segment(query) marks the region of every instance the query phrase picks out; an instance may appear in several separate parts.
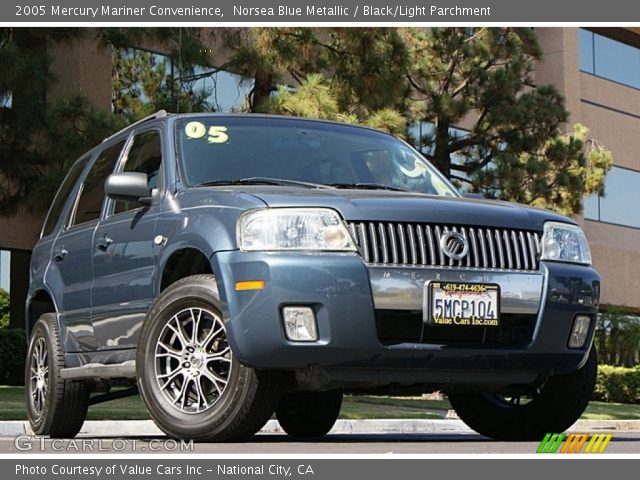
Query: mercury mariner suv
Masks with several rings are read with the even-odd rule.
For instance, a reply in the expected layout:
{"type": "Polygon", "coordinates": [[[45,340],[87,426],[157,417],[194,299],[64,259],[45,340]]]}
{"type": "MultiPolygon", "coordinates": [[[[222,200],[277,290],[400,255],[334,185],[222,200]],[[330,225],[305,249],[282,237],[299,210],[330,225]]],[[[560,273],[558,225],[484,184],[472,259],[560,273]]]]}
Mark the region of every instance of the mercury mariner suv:
{"type": "Polygon", "coordinates": [[[245,439],[259,430],[274,413],[288,435],[315,438],[330,431],[339,413],[344,394],[413,395],[443,390],[461,419],[480,434],[497,439],[533,439],[568,428],[584,411],[596,380],[596,356],[592,345],[600,287],[584,234],[572,219],[546,211],[504,202],[465,198],[419,152],[392,136],[371,129],[323,121],[272,116],[208,114],[167,115],[162,111],[104,140],[74,164],[55,197],[32,258],[26,320],[29,337],[26,372],[26,402],[33,432],[58,438],[76,435],[91,404],[139,392],[154,422],[169,435],[207,442],[245,439]]]}

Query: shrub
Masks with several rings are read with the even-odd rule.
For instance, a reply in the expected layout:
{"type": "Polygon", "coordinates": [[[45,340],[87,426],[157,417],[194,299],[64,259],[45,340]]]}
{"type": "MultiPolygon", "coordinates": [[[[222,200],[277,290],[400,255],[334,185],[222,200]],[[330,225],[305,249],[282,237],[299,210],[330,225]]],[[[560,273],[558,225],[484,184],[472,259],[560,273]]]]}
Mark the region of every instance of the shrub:
{"type": "Polygon", "coordinates": [[[24,381],[24,372],[26,349],[26,342],[25,333],[23,329],[3,328],[0,331],[0,384],[11,385],[23,385],[24,381]]]}
{"type": "Polygon", "coordinates": [[[640,318],[636,315],[632,315],[618,308],[613,308],[600,314],[598,318],[595,343],[598,351],[598,357],[601,364],[631,367],[640,363],[640,318]]]}
{"type": "Polygon", "coordinates": [[[608,365],[599,365],[595,389],[593,399],[609,402],[640,404],[640,365],[630,368],[608,365]]]}
{"type": "Polygon", "coordinates": [[[9,324],[10,298],[9,294],[5,289],[0,288],[0,329],[8,326],[9,324]]]}

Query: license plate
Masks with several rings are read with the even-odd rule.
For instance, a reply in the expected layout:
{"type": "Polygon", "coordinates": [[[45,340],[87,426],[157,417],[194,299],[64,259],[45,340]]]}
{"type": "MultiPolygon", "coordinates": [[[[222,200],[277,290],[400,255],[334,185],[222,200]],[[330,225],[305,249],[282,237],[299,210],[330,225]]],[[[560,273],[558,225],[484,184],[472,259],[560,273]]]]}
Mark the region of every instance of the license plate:
{"type": "Polygon", "coordinates": [[[495,284],[487,284],[448,282],[436,282],[427,282],[426,286],[424,309],[423,313],[425,322],[430,325],[480,327],[497,327],[499,323],[499,305],[500,297],[499,286],[495,284]]]}

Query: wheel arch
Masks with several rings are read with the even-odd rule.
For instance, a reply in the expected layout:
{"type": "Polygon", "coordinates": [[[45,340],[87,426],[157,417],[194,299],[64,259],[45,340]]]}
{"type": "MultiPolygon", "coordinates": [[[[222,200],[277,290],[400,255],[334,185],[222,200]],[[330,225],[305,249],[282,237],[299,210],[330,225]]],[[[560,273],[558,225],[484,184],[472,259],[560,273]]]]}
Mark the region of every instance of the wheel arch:
{"type": "Polygon", "coordinates": [[[213,269],[209,257],[198,247],[187,245],[173,249],[166,257],[162,263],[156,287],[157,294],[161,293],[169,286],[179,280],[186,277],[199,274],[214,274],[213,269]]]}
{"type": "Polygon", "coordinates": [[[58,314],[58,310],[54,298],[46,288],[40,288],[32,293],[29,297],[27,302],[26,317],[26,334],[28,338],[36,321],[45,313],[51,313],[58,314]]]}

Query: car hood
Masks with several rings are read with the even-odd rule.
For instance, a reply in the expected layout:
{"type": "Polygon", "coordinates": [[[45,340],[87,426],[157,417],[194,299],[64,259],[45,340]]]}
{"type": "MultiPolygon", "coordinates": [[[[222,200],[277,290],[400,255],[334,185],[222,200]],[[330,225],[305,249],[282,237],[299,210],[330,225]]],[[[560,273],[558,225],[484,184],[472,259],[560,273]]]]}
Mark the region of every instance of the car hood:
{"type": "Polygon", "coordinates": [[[544,221],[551,220],[575,224],[572,219],[548,211],[502,201],[435,196],[410,192],[401,192],[381,190],[335,189],[307,189],[295,187],[267,186],[225,186],[225,190],[241,191],[262,200],[268,207],[322,207],[336,209],[348,221],[387,221],[459,225],[487,226],[542,231],[544,221]]]}

